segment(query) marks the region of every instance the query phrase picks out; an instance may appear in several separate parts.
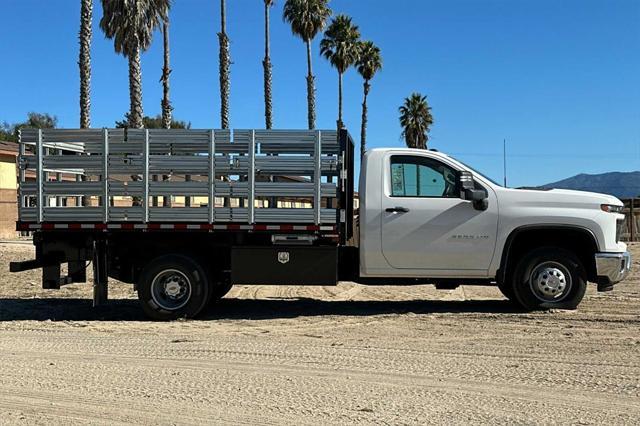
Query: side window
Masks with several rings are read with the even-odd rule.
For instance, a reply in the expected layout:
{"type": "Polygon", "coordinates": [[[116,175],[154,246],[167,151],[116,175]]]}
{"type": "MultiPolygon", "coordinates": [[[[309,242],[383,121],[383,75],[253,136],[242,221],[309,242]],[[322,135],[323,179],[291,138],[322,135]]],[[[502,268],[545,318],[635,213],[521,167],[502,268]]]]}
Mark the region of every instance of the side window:
{"type": "Polygon", "coordinates": [[[391,188],[393,197],[413,197],[458,198],[459,192],[456,187],[456,172],[450,167],[433,159],[417,156],[391,156],[391,188]]]}

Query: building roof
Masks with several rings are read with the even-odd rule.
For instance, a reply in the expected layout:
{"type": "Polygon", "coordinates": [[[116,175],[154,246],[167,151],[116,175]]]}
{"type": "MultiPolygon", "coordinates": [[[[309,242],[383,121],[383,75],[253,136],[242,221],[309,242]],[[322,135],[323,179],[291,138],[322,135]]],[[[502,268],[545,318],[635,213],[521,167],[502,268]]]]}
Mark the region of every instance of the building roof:
{"type": "Polygon", "coordinates": [[[17,156],[18,154],[18,144],[15,142],[4,141],[0,141],[0,154],[5,155],[10,155],[17,156]]]}

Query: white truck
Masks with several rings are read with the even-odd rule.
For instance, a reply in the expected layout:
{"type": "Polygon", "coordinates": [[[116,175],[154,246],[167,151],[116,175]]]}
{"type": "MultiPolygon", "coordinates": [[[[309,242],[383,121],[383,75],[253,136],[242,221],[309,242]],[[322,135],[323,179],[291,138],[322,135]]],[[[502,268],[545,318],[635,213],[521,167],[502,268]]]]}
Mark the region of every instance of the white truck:
{"type": "Polygon", "coordinates": [[[334,285],[343,280],[376,285],[434,284],[437,288],[452,289],[460,285],[497,285],[506,297],[523,310],[556,308],[575,309],[583,298],[588,281],[596,283],[599,291],[609,291],[630,272],[631,260],[624,243],[620,241],[623,205],[615,196],[567,190],[506,189],[454,158],[436,151],[399,148],[373,149],[365,154],[360,169],[359,208],[354,210],[353,143],[347,131],[243,130],[160,130],[124,129],[58,130],[23,129],[20,136],[19,231],[33,231],[37,259],[10,263],[13,272],[42,267],[44,288],[58,289],[64,284],[86,281],[86,268],[93,263],[94,306],[107,302],[107,277],[135,284],[144,312],[151,318],[163,320],[195,316],[238,284],[334,285]],[[61,276],[61,265],[67,263],[67,275],[61,276]]]}

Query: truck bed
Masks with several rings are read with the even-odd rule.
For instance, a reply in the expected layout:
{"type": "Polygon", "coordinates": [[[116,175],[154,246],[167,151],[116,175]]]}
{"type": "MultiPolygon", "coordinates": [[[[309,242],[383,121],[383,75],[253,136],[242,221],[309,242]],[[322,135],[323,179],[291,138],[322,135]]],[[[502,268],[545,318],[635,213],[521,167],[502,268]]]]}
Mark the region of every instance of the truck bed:
{"type": "Polygon", "coordinates": [[[20,133],[19,178],[19,211],[18,230],[171,230],[215,231],[222,230],[318,232],[332,234],[344,241],[350,237],[353,200],[353,142],[347,131],[323,130],[303,131],[295,130],[87,129],[22,129],[20,133]],[[165,197],[172,200],[170,205],[163,205],[165,197]]]}

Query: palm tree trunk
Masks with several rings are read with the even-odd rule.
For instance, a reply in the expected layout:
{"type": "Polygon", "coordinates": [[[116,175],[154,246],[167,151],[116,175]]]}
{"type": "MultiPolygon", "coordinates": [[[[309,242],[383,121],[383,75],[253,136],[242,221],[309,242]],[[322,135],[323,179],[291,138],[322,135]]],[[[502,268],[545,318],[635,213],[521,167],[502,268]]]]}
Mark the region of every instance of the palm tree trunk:
{"type": "Polygon", "coordinates": [[[167,18],[164,21],[162,30],[163,36],[164,60],[161,80],[163,85],[162,116],[162,120],[163,128],[167,129],[171,128],[172,114],[173,108],[170,101],[170,86],[169,77],[171,72],[170,65],[169,33],[169,22],[167,18]]]}
{"type": "Polygon", "coordinates": [[[314,77],[312,71],[311,44],[311,40],[306,40],[307,54],[307,63],[308,67],[307,84],[307,91],[308,113],[308,126],[310,130],[315,129],[316,116],[315,107],[315,90],[314,77]]]}
{"type": "MultiPolygon", "coordinates": [[[[91,69],[91,52],[90,52],[92,36],[92,20],[93,0],[81,0],[81,24],[79,37],[80,43],[79,59],[80,85],[80,128],[90,128],[90,108],[91,104],[90,99],[91,69]]],[[[76,205],[88,206],[88,200],[86,196],[76,197],[76,205]]],[[[76,181],[86,181],[86,176],[82,175],[76,175],[76,181]]]]}
{"type": "Polygon", "coordinates": [[[131,128],[143,128],[143,118],[142,95],[141,73],[140,58],[140,49],[138,45],[135,49],[133,54],[129,58],[129,79],[130,101],[130,122],[129,124],[131,128]]]}
{"type": "MultiPolygon", "coordinates": [[[[139,44],[137,42],[133,54],[128,57],[129,63],[130,114],[130,119],[129,126],[132,128],[143,128],[142,88],[141,79],[140,52],[139,44]]],[[[132,199],[132,206],[142,206],[142,198],[135,196],[132,199]]],[[[140,175],[132,175],[131,177],[133,181],[140,181],[140,175]]]]}
{"type": "Polygon", "coordinates": [[[342,108],[343,98],[342,79],[343,75],[339,71],[338,76],[339,74],[339,92],[338,103],[339,101],[338,118],[337,124],[339,130],[343,128],[344,127],[342,117],[343,119],[342,108]]]}
{"type": "Polygon", "coordinates": [[[221,126],[224,130],[229,128],[229,103],[230,81],[229,72],[230,74],[230,62],[229,39],[226,33],[226,0],[221,0],[221,32],[218,33],[219,43],[219,68],[221,107],[221,126]]]}
{"type": "MultiPolygon", "coordinates": [[[[163,99],[161,104],[162,110],[162,122],[165,129],[171,128],[172,116],[172,112],[173,108],[170,101],[170,86],[169,77],[171,72],[170,63],[169,20],[165,19],[163,23],[163,30],[162,28],[163,38],[164,59],[162,76],[161,80],[163,85],[163,99]]],[[[163,196],[163,207],[171,207],[171,196],[163,196]]],[[[158,206],[158,196],[152,198],[152,206],[158,206]]],[[[162,175],[162,181],[169,181],[169,175],[162,175]]],[[[152,178],[154,181],[158,181],[158,176],[154,174],[152,178]]]]}
{"type": "Polygon", "coordinates": [[[366,147],[366,142],[367,116],[367,97],[370,89],[370,85],[368,81],[369,80],[365,80],[363,87],[364,87],[364,94],[362,106],[361,132],[361,145],[360,149],[361,159],[363,158],[366,147]]]}
{"type": "Polygon", "coordinates": [[[265,107],[265,125],[266,129],[271,129],[273,124],[272,119],[272,67],[270,59],[270,35],[269,31],[270,11],[270,5],[265,1],[265,57],[263,62],[264,72],[264,85],[265,107]]]}
{"type": "Polygon", "coordinates": [[[80,128],[90,128],[90,94],[91,72],[91,59],[90,52],[92,36],[92,14],[93,4],[92,0],[81,0],[81,25],[79,38],[80,40],[79,64],[80,78],[80,128]]]}

